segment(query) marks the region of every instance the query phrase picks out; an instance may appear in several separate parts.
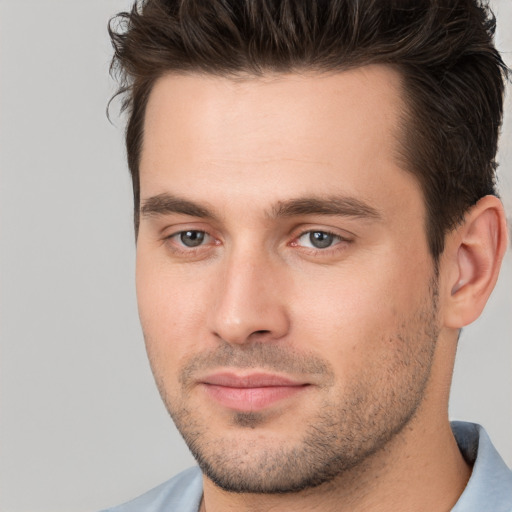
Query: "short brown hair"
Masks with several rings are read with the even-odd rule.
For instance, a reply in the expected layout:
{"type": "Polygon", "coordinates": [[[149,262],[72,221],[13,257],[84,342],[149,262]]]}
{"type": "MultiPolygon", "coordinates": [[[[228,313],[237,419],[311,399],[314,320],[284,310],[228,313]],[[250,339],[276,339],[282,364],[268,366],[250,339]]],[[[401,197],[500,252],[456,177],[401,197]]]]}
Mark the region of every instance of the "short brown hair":
{"type": "Polygon", "coordinates": [[[417,178],[422,188],[427,210],[427,236],[431,253],[436,262],[443,250],[445,233],[463,219],[465,212],[483,196],[496,193],[495,182],[497,141],[502,118],[504,83],[507,69],[493,43],[495,19],[488,6],[477,0],[146,0],[135,3],[131,11],[119,14],[110,21],[109,31],[115,51],[110,70],[121,80],[118,94],[124,95],[123,108],[129,115],[126,133],[127,156],[133,183],[135,207],[135,226],[138,230],[140,201],[139,166],[146,104],[153,85],[158,78],[169,71],[206,73],[230,77],[248,73],[257,76],[267,72],[291,72],[295,70],[334,71],[378,63],[394,66],[402,76],[408,113],[402,139],[402,152],[408,168],[417,178]]]}

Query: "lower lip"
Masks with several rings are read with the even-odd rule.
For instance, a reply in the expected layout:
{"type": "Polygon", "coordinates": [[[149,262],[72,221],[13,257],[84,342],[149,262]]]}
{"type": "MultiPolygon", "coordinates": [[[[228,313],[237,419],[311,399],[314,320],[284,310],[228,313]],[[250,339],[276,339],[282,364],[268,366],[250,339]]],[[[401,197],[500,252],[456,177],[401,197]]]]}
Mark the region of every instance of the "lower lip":
{"type": "Polygon", "coordinates": [[[302,392],[308,387],[307,385],[295,386],[277,386],[244,388],[238,388],[208,384],[203,384],[208,395],[220,404],[228,408],[244,412],[248,412],[261,410],[283,400],[293,397],[302,392]]]}

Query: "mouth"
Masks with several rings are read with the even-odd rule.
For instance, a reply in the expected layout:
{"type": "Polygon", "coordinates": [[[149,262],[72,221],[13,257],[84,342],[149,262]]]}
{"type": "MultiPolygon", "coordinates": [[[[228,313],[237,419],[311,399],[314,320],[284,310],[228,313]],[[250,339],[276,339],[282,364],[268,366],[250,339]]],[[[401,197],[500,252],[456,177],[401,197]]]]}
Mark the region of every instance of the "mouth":
{"type": "Polygon", "coordinates": [[[295,397],[306,390],[311,384],[293,380],[279,375],[262,373],[256,373],[245,375],[238,375],[234,373],[226,372],[213,374],[201,379],[200,384],[208,396],[220,405],[230,409],[242,412],[252,412],[262,410],[282,401],[295,397]]]}

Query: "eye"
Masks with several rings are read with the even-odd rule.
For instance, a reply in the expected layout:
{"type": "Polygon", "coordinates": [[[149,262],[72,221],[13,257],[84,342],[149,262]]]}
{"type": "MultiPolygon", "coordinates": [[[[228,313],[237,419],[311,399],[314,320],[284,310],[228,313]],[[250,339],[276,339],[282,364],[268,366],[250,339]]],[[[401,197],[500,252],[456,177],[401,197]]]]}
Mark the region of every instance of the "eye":
{"type": "Polygon", "coordinates": [[[325,249],[330,247],[342,241],[342,239],[340,236],[324,231],[309,231],[304,233],[297,238],[297,245],[310,248],[319,249],[325,249]]]}
{"type": "Polygon", "coordinates": [[[188,230],[177,233],[172,236],[180,245],[191,248],[197,247],[209,241],[210,237],[208,234],[203,231],[195,230],[188,230]]]}

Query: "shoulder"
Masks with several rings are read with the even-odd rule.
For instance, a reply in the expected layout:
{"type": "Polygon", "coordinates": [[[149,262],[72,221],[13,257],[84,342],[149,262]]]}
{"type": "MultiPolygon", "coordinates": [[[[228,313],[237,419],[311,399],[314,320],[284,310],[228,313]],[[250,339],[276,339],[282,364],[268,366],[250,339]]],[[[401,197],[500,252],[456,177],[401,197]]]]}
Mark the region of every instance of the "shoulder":
{"type": "Polygon", "coordinates": [[[176,510],[182,512],[197,512],[202,495],[202,475],[199,467],[193,467],[179,474],[135,499],[124,504],[104,510],[103,512],[170,512],[176,510]]]}

